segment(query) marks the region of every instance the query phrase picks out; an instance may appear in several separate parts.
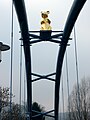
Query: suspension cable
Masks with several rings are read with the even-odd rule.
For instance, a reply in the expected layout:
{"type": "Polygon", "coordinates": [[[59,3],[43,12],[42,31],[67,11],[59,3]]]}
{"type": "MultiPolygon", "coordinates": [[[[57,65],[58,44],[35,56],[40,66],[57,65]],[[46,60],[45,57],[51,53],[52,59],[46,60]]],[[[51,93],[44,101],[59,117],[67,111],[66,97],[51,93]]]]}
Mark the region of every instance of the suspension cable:
{"type": "Polygon", "coordinates": [[[13,0],[12,0],[12,4],[11,13],[12,11],[11,16],[12,14],[11,19],[11,60],[10,67],[11,65],[10,70],[10,120],[12,120],[12,89],[13,75],[13,0]]]}
{"type": "Polygon", "coordinates": [[[22,40],[21,40],[20,53],[20,89],[19,98],[20,110],[19,119],[21,120],[21,89],[22,85],[21,87],[22,81],[21,83],[22,77],[22,40]]]}
{"type": "Polygon", "coordinates": [[[26,113],[26,106],[25,102],[26,94],[26,88],[25,90],[26,86],[26,74],[25,65],[24,68],[24,116],[26,113]]]}
{"type": "Polygon", "coordinates": [[[59,107],[60,109],[60,120],[61,120],[61,103],[59,107]]]}
{"type": "Polygon", "coordinates": [[[76,66],[76,70],[77,84],[77,99],[76,97],[77,101],[77,103],[78,107],[77,105],[79,114],[79,119],[81,120],[81,116],[80,107],[80,94],[79,81],[79,77],[78,66],[78,62],[77,51],[77,47],[76,38],[76,34],[75,25],[74,28],[74,40],[75,54],[75,60],[76,66]]]}
{"type": "Polygon", "coordinates": [[[62,77],[62,97],[63,109],[63,120],[65,120],[65,114],[64,111],[65,113],[64,106],[65,106],[64,103],[64,96],[63,83],[63,75],[62,77]]]}
{"type": "MultiPolygon", "coordinates": [[[[59,108],[60,108],[59,112],[60,110],[60,120],[62,120],[61,111],[62,110],[61,105],[61,97],[62,99],[61,95],[61,93],[60,95],[60,99],[59,97],[60,103],[59,108]]],[[[60,83],[60,93],[63,91],[61,89],[61,85],[60,83]]]]}
{"type": "Polygon", "coordinates": [[[69,90],[70,86],[69,88],[69,78],[68,71],[68,67],[67,54],[67,50],[66,53],[66,70],[67,82],[67,86],[68,98],[68,106],[69,116],[69,120],[71,120],[70,109],[70,101],[69,97],[70,93],[69,90]]]}

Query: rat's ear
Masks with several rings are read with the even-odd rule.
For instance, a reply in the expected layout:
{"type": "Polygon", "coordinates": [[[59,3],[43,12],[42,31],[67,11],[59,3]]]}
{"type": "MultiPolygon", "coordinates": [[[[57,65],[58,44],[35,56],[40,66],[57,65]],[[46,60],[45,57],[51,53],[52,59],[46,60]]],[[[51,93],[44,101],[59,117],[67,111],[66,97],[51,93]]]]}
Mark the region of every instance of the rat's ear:
{"type": "Polygon", "coordinates": [[[43,12],[44,11],[41,11],[41,15],[43,12]]]}
{"type": "Polygon", "coordinates": [[[51,11],[47,11],[48,15],[50,12],[51,11]]]}

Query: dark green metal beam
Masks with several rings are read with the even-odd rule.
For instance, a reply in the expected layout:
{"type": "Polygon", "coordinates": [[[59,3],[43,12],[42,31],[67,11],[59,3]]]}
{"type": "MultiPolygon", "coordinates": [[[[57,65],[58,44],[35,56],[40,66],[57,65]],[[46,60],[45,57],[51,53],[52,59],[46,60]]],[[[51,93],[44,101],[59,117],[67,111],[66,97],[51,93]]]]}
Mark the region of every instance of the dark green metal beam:
{"type": "Polygon", "coordinates": [[[59,95],[60,81],[62,68],[64,56],[66,49],[67,44],[71,33],[74,25],[81,10],[84,5],[84,2],[85,4],[86,0],[74,0],[73,4],[70,11],[65,25],[62,38],[62,43],[60,47],[58,57],[56,71],[56,76],[55,91],[55,120],[58,120],[58,116],[59,106],[59,95]]]}
{"type": "Polygon", "coordinates": [[[31,120],[31,114],[30,114],[32,110],[32,106],[31,108],[32,104],[32,91],[31,76],[31,61],[30,48],[29,41],[28,26],[26,12],[24,0],[13,0],[13,1],[16,11],[19,23],[21,31],[21,33],[23,40],[23,45],[25,57],[26,70],[27,84],[27,101],[28,113],[30,116],[29,120],[31,120]]]}

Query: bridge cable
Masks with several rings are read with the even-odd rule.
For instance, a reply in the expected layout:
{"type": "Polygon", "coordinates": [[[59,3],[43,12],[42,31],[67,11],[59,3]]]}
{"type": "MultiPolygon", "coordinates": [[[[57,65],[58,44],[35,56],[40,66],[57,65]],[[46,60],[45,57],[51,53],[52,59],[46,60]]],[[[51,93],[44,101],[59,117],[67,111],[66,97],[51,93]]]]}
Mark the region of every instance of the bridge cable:
{"type": "Polygon", "coordinates": [[[26,96],[26,74],[25,65],[24,67],[24,116],[26,113],[26,103],[25,105],[26,101],[25,103],[26,98],[25,100],[26,96]]]}
{"type": "MultiPolygon", "coordinates": [[[[60,101],[60,106],[59,104],[60,111],[59,109],[60,113],[60,120],[62,120],[61,111],[62,109],[61,102],[62,98],[61,100],[62,97],[61,96],[61,93],[60,95],[60,99],[59,97],[60,101]]],[[[61,89],[61,85],[60,83],[60,93],[63,91],[61,89]]]]}
{"type": "Polygon", "coordinates": [[[67,82],[67,86],[68,98],[68,106],[69,116],[69,120],[71,120],[70,109],[70,93],[69,90],[70,92],[69,87],[70,89],[69,84],[69,79],[68,66],[68,61],[67,50],[66,52],[66,72],[67,82]]]}
{"type": "Polygon", "coordinates": [[[63,111],[63,120],[65,120],[65,112],[64,114],[65,111],[64,106],[65,108],[64,100],[64,96],[63,83],[63,74],[62,76],[62,103],[63,107],[62,105],[63,111]]]}
{"type": "Polygon", "coordinates": [[[75,26],[74,27],[74,46],[75,52],[75,56],[76,70],[76,75],[77,79],[76,77],[77,81],[77,99],[76,97],[77,103],[77,107],[79,115],[79,119],[81,120],[81,117],[80,106],[81,108],[80,103],[80,94],[79,81],[79,77],[78,66],[78,62],[77,49],[76,37],[76,33],[75,26]]]}
{"type": "Polygon", "coordinates": [[[12,84],[13,80],[13,0],[12,0],[11,13],[12,11],[11,16],[11,55],[10,60],[11,58],[10,67],[10,120],[12,120],[12,86],[13,82],[12,84]]]}
{"type": "Polygon", "coordinates": [[[21,93],[22,95],[21,91],[22,85],[21,86],[22,82],[22,40],[21,40],[20,53],[20,88],[19,99],[20,109],[19,120],[21,120],[21,93]]]}

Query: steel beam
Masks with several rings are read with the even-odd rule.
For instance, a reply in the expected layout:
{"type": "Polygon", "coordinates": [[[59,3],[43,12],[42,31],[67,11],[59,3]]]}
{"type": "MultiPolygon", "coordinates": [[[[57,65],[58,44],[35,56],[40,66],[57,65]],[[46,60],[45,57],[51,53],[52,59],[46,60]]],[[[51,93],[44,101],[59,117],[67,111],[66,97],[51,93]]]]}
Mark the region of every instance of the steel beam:
{"type": "Polygon", "coordinates": [[[21,33],[23,40],[23,45],[25,57],[26,70],[27,84],[27,103],[28,111],[27,111],[29,115],[30,115],[29,120],[31,120],[31,116],[32,106],[32,91],[31,76],[31,61],[30,48],[29,41],[28,26],[26,12],[25,7],[24,0],[13,0],[13,1],[16,11],[19,23],[21,31],[21,33]]]}
{"type": "Polygon", "coordinates": [[[55,91],[55,120],[58,120],[58,116],[59,106],[59,95],[60,81],[62,68],[64,56],[66,49],[67,44],[69,39],[69,37],[72,31],[74,25],[81,10],[83,6],[86,1],[87,0],[74,0],[73,4],[70,11],[65,25],[62,38],[62,43],[59,50],[57,62],[56,72],[56,76],[55,91]]]}

